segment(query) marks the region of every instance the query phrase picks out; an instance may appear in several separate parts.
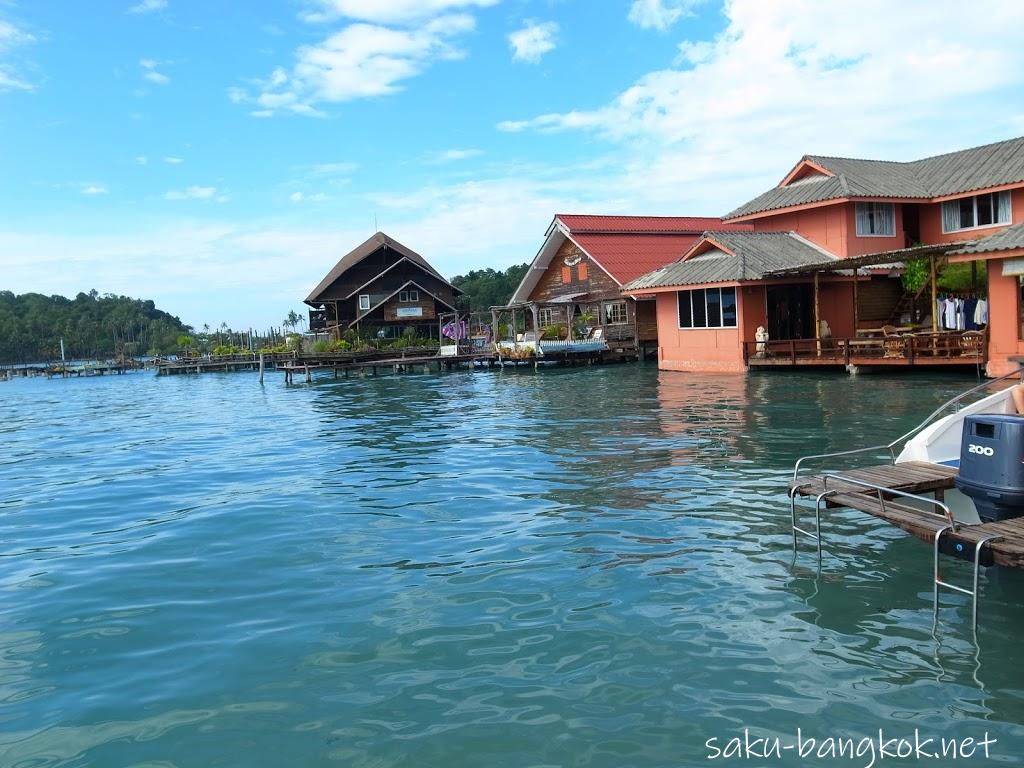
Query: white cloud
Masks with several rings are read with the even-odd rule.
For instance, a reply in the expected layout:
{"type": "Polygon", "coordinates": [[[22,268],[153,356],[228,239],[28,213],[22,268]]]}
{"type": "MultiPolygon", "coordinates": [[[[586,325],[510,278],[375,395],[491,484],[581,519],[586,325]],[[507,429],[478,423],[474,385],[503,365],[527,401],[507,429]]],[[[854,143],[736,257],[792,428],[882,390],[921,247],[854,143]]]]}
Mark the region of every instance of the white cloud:
{"type": "Polygon", "coordinates": [[[651,28],[664,30],[671,26],[681,17],[692,14],[692,8],[703,0],[634,0],[628,14],[629,21],[643,28],[651,28]]]}
{"type": "Polygon", "coordinates": [[[297,190],[289,195],[289,200],[294,203],[298,203],[306,201],[311,202],[320,202],[328,199],[327,195],[323,193],[317,193],[307,194],[297,190]]]}
{"type": "Polygon", "coordinates": [[[313,9],[304,13],[302,18],[311,22],[323,22],[345,17],[362,21],[386,24],[407,24],[423,20],[455,9],[475,7],[486,7],[496,5],[500,0],[310,0],[310,4],[313,9]]]}
{"type": "Polygon", "coordinates": [[[513,53],[513,59],[530,63],[538,63],[545,54],[555,49],[559,25],[555,22],[527,22],[524,27],[508,35],[509,45],[513,53]]]}
{"type": "Polygon", "coordinates": [[[315,164],[310,170],[312,174],[322,176],[329,176],[350,174],[359,168],[357,163],[343,161],[341,162],[334,162],[315,164]]]}
{"type": "Polygon", "coordinates": [[[30,91],[36,87],[20,74],[15,64],[8,60],[16,48],[35,42],[34,36],[10,22],[0,19],[0,92],[17,90],[30,91]]]}
{"type": "Polygon", "coordinates": [[[140,155],[135,158],[135,162],[139,165],[148,165],[148,159],[145,155],[140,155]]]}
{"type": "Polygon", "coordinates": [[[142,78],[159,85],[166,85],[170,83],[170,78],[156,69],[159,63],[152,59],[140,59],[139,64],[143,71],[142,78]]]}
{"type": "Polygon", "coordinates": [[[128,9],[128,13],[139,14],[145,14],[164,10],[167,6],[167,0],[143,0],[128,9]]]}
{"type": "Polygon", "coordinates": [[[176,201],[187,200],[211,200],[217,198],[217,191],[216,187],[210,186],[197,186],[193,185],[180,190],[171,190],[164,194],[164,199],[176,201]]]}
{"type": "Polygon", "coordinates": [[[691,199],[724,212],[772,186],[803,153],[850,154],[888,159],[908,159],[1011,136],[1024,77],[1024,51],[1017,32],[1024,27],[1024,3],[984,3],[984,10],[964,16],[960,2],[937,0],[929,5],[929,19],[956,20],[956,24],[931,24],[923,35],[919,9],[910,4],[894,5],[883,0],[787,1],[733,0],[725,4],[726,28],[712,40],[683,41],[675,66],[645,74],[608,104],[590,109],[575,109],[500,122],[503,131],[594,131],[604,138],[626,172],[620,183],[641,202],[673,199],[678,211],[691,199]]]}
{"type": "Polygon", "coordinates": [[[86,183],[81,185],[81,190],[82,194],[89,196],[103,195],[108,194],[109,191],[107,187],[99,184],[86,183]]]}
{"type": "Polygon", "coordinates": [[[408,30],[363,23],[351,24],[318,44],[302,46],[295,52],[296,61],[290,72],[278,67],[260,86],[258,94],[253,95],[240,88],[229,89],[229,99],[237,103],[252,102],[256,108],[251,114],[257,117],[268,117],[279,112],[289,112],[309,116],[323,116],[315,105],[388,95],[401,89],[400,83],[419,74],[435,61],[459,59],[464,55],[453,43],[453,39],[474,29],[475,21],[471,16],[460,14],[442,16],[408,30]]]}
{"type": "Polygon", "coordinates": [[[164,156],[163,159],[164,163],[168,164],[175,165],[181,164],[185,162],[183,158],[172,156],[164,156]]]}
{"type": "Polygon", "coordinates": [[[483,154],[482,150],[473,148],[466,149],[451,149],[439,152],[430,158],[429,162],[433,164],[440,164],[458,161],[477,157],[483,154]]]}

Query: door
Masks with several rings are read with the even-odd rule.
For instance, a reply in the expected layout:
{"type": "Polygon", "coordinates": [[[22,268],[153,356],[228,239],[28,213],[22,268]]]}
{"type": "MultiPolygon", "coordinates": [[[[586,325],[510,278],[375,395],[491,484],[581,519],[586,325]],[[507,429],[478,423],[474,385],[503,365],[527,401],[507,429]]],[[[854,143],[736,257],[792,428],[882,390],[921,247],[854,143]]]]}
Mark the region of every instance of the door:
{"type": "Polygon", "coordinates": [[[767,310],[769,339],[774,340],[805,339],[814,338],[813,325],[813,287],[807,283],[796,285],[772,286],[767,287],[767,310]]]}

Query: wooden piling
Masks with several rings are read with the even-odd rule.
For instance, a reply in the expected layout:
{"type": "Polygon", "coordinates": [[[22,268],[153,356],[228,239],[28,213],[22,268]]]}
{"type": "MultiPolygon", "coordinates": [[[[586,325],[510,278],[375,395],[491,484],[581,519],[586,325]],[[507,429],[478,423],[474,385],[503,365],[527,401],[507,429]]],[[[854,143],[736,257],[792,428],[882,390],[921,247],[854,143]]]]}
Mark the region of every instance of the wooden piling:
{"type": "Polygon", "coordinates": [[[259,356],[259,383],[262,384],[264,383],[264,376],[265,366],[264,353],[261,352],[259,356]]]}

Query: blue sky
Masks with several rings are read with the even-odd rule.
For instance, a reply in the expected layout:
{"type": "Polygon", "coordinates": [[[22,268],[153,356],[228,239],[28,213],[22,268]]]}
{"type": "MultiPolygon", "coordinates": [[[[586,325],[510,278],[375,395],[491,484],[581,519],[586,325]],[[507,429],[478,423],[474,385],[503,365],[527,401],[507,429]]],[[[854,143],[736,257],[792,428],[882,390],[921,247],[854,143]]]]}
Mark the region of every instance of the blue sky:
{"type": "Polygon", "coordinates": [[[70,295],[91,289],[150,298],[191,324],[264,327],[281,322],[342,254],[380,228],[424,254],[446,275],[531,260],[554,212],[720,215],[774,184],[803,153],[908,159],[1024,134],[1024,49],[1016,39],[1024,24],[1024,3],[1014,2],[945,2],[639,0],[288,0],[248,3],[225,0],[0,0],[0,288],[70,295]]]}

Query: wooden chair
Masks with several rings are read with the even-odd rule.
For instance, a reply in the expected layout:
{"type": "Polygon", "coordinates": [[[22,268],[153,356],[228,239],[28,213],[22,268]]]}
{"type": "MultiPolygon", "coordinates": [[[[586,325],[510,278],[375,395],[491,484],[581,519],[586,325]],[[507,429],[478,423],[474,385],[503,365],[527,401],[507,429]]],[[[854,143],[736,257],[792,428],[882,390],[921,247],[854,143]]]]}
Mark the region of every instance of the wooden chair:
{"type": "Polygon", "coordinates": [[[984,340],[984,334],[979,331],[966,331],[960,336],[959,341],[960,354],[964,356],[980,356],[983,354],[984,340]]]}

